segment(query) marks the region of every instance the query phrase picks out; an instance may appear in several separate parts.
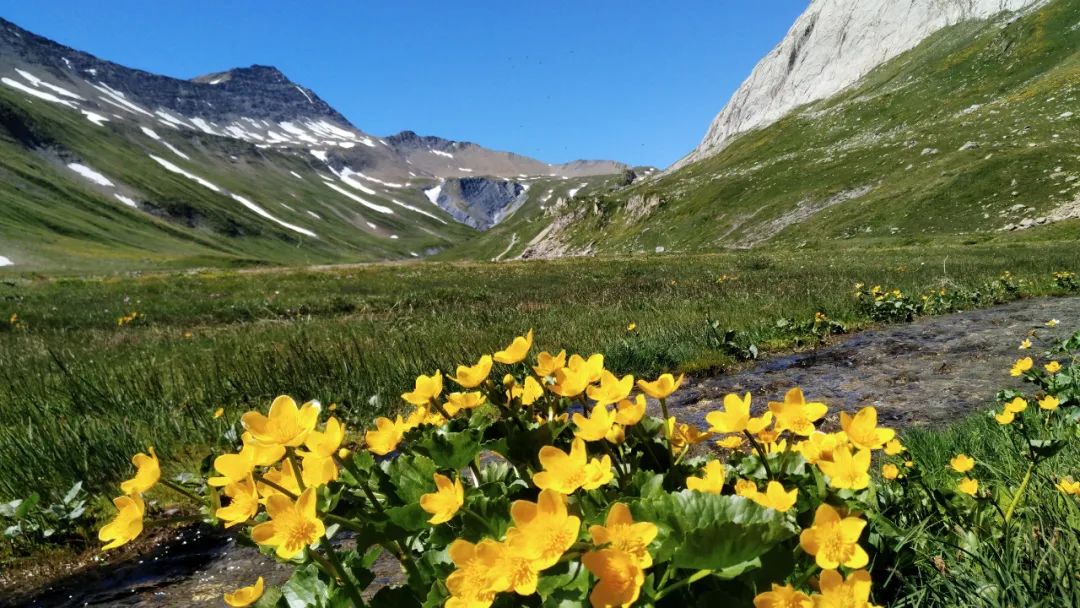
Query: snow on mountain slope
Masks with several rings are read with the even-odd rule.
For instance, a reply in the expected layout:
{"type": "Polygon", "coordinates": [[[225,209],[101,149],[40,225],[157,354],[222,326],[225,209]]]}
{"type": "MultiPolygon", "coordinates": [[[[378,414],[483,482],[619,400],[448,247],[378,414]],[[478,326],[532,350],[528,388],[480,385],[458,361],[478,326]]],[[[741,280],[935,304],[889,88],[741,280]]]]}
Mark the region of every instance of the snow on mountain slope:
{"type": "Polygon", "coordinates": [[[713,122],[699,146],[673,168],[704,158],[721,150],[732,137],[749,130],[769,125],[800,105],[826,98],[854,84],[878,65],[912,48],[936,31],[959,22],[992,17],[1006,11],[1017,11],[1041,4],[1045,0],[813,0],[809,7],[795,23],[781,43],[760,62],[713,122]]]}

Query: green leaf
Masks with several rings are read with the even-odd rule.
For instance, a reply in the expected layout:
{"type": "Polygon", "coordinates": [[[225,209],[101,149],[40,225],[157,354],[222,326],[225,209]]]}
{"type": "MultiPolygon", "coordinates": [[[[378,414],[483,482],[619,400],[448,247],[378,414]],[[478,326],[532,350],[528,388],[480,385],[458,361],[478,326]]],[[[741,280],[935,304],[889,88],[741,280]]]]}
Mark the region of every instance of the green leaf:
{"type": "Polygon", "coordinates": [[[327,597],[328,591],[326,584],[319,577],[317,568],[313,565],[296,569],[292,576],[281,588],[282,596],[289,608],[305,608],[324,605],[323,599],[327,597]]]}
{"type": "Polygon", "coordinates": [[[402,455],[390,461],[383,463],[383,467],[393,486],[397,495],[403,503],[418,503],[421,496],[435,491],[433,476],[437,469],[436,465],[429,457],[411,453],[402,455]]]}
{"type": "Polygon", "coordinates": [[[417,532],[427,529],[431,525],[426,521],[432,516],[421,508],[417,502],[402,506],[389,508],[385,512],[390,521],[404,530],[411,532],[417,532]]]}
{"type": "Polygon", "coordinates": [[[459,470],[469,465],[481,451],[483,431],[479,429],[469,429],[458,432],[449,432],[442,428],[413,444],[412,448],[417,452],[428,456],[442,469],[448,469],[459,470]]]}
{"type": "Polygon", "coordinates": [[[40,495],[36,492],[34,492],[25,500],[20,503],[15,510],[14,515],[15,519],[21,519],[26,517],[29,513],[40,501],[40,495]]]}
{"type": "Polygon", "coordinates": [[[750,562],[769,552],[774,546],[795,535],[796,529],[784,514],[762,507],[744,497],[707,494],[685,490],[675,494],[668,494],[642,501],[631,506],[636,520],[654,522],[669,529],[670,533],[658,553],[658,562],[670,556],[673,566],[688,569],[722,571],[732,569],[741,571],[746,569],[745,563],[750,562]]]}
{"type": "Polygon", "coordinates": [[[1044,459],[1054,456],[1066,446],[1066,442],[1059,439],[1030,439],[1029,444],[1032,451],[1041,458],[1044,459]]]}

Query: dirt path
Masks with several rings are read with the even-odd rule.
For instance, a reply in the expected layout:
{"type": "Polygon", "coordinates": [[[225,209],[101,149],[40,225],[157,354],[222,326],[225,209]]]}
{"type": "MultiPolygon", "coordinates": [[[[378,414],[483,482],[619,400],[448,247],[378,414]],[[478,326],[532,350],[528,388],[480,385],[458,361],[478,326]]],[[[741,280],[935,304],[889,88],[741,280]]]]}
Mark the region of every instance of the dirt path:
{"type": "MultiPolygon", "coordinates": [[[[770,399],[781,399],[786,389],[799,385],[809,397],[850,412],[870,403],[878,408],[882,423],[895,427],[948,422],[989,406],[997,390],[1017,383],[1007,374],[1011,364],[1020,354],[1016,346],[1030,330],[1037,330],[1040,336],[1063,336],[1080,326],[1080,297],[1030,299],[992,308],[921,319],[915,322],[856,334],[837,344],[815,351],[770,359],[742,372],[694,381],[670,398],[673,415],[703,427],[705,414],[719,407],[723,394],[752,391],[759,409],[770,399]],[[1043,323],[1053,317],[1061,321],[1059,328],[1049,329],[1043,323]]],[[[35,600],[21,605],[48,607],[75,606],[222,606],[221,593],[250,583],[262,574],[270,585],[285,580],[289,570],[253,550],[217,536],[187,531],[138,559],[61,581],[35,600]]]]}

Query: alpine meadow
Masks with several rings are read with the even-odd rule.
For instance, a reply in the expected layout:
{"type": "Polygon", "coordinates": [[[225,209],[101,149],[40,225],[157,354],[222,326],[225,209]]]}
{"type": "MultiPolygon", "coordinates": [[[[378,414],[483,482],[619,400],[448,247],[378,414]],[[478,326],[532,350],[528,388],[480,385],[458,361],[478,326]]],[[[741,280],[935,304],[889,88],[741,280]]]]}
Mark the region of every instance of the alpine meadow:
{"type": "MultiPolygon", "coordinates": [[[[721,61],[693,79],[733,78],[728,100],[681,86],[679,95],[709,102],[719,114],[666,168],[619,159],[555,160],[410,130],[380,135],[361,129],[362,105],[330,105],[348,82],[299,82],[263,63],[218,72],[194,46],[147,54],[144,65],[184,65],[202,75],[184,79],[122,65],[44,37],[74,37],[60,0],[0,14],[0,488],[0,606],[510,607],[725,606],[788,608],[1080,606],[1080,45],[1080,0],[775,0],[744,8],[701,4],[755,41],[765,30],[738,21],[801,12],[748,75],[721,61]]],[[[477,61],[441,83],[411,82],[445,96],[422,118],[357,81],[344,97],[382,100],[397,120],[475,124],[460,117],[454,86],[478,86],[486,57],[509,56],[519,70],[549,71],[529,50],[463,34],[438,59],[404,52],[367,56],[372,40],[346,40],[356,55],[319,54],[341,72],[384,61],[386,78],[409,79],[429,61],[477,61]]],[[[291,13],[298,40],[243,50],[311,62],[321,16],[273,2],[248,25],[269,28],[291,13]]],[[[564,138],[566,151],[591,136],[491,111],[480,120],[528,150],[549,150],[526,136],[564,138]]],[[[339,24],[429,36],[407,7],[355,7],[334,18],[339,24]]],[[[655,28],[647,50],[663,59],[684,42],[632,2],[613,22],[655,28]]],[[[584,66],[613,51],[571,29],[544,42],[584,66]]],[[[130,24],[185,35],[198,26],[149,5],[130,24]]],[[[596,8],[557,2],[534,15],[592,23],[596,8]]],[[[461,28],[476,9],[421,2],[423,10],[461,28]]],[[[583,111],[608,99],[600,89],[575,91],[583,111]]],[[[96,8],[100,20],[125,12],[111,0],[96,8]]],[[[596,70],[597,87],[628,77],[596,70]]],[[[199,39],[218,48],[216,24],[199,39]]],[[[222,22],[241,9],[222,2],[222,22]]],[[[629,37],[614,28],[603,42],[629,37]]]]}

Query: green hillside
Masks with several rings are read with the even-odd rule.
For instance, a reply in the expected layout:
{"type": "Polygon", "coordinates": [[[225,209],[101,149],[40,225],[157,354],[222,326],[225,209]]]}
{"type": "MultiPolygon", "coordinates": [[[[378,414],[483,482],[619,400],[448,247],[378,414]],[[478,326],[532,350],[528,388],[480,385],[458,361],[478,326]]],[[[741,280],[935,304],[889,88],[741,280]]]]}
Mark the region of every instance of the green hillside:
{"type": "Polygon", "coordinates": [[[742,135],[717,155],[621,191],[580,197],[564,213],[563,229],[548,232],[549,242],[571,250],[618,254],[764,246],[793,247],[869,246],[883,243],[906,245],[942,240],[976,242],[1076,237],[1080,212],[1080,0],[1057,0],[1017,20],[968,23],[942,30],[911,51],[876,69],[857,86],[831,99],[805,106],[769,127],[742,135]]]}

